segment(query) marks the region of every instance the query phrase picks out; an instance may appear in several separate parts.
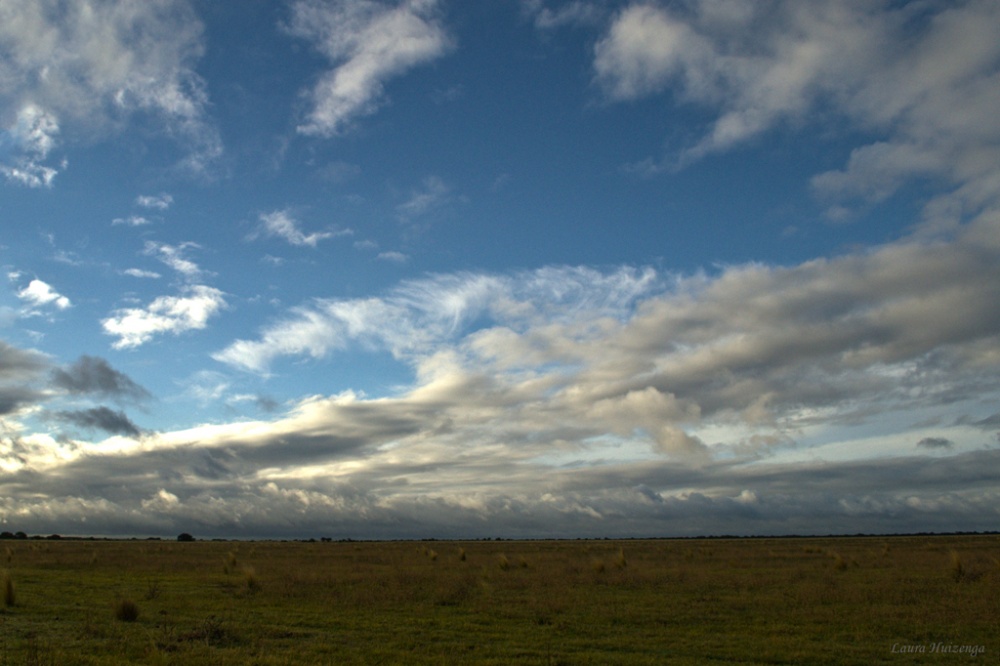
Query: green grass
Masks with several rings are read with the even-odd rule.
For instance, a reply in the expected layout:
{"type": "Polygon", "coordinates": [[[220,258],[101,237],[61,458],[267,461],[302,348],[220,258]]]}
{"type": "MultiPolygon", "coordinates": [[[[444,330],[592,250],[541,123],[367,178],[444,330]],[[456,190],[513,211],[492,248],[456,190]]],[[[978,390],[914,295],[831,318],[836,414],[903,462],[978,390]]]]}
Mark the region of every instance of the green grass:
{"type": "Polygon", "coordinates": [[[791,664],[966,663],[970,656],[929,652],[936,644],[984,646],[978,662],[995,663],[1000,649],[1000,536],[815,539],[467,542],[434,544],[440,555],[421,542],[306,543],[300,542],[11,541],[5,579],[16,582],[16,604],[0,606],[0,664],[366,664],[370,663],[597,664],[791,664]],[[900,646],[924,646],[926,654],[899,653],[900,646]],[[136,607],[123,620],[120,616],[123,599],[136,607]]]}

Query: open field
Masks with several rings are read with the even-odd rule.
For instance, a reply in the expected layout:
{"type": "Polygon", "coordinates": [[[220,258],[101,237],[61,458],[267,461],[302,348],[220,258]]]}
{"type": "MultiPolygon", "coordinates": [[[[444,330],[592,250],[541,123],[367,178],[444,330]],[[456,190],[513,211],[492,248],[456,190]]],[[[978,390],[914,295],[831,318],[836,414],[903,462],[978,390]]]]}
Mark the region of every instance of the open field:
{"type": "Polygon", "coordinates": [[[1000,535],[722,540],[391,542],[232,542],[0,540],[0,664],[321,664],[325,663],[756,664],[998,663],[1000,642],[1000,535]]]}

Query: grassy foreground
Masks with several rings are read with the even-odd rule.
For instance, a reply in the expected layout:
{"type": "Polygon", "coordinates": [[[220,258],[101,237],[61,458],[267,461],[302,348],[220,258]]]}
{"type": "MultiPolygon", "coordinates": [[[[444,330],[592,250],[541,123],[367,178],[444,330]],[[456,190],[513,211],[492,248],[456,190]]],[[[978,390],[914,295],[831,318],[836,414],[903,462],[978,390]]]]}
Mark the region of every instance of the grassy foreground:
{"type": "Polygon", "coordinates": [[[0,555],[0,664],[343,664],[348,663],[641,664],[759,664],[998,663],[1000,643],[1000,536],[922,536],[814,539],[594,541],[336,542],[1,541],[0,555]]]}

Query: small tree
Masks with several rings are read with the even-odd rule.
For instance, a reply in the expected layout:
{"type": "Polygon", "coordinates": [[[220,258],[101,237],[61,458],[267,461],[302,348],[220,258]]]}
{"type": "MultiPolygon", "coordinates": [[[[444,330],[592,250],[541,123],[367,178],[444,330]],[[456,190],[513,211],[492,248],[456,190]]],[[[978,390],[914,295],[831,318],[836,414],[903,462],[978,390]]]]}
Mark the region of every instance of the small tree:
{"type": "Polygon", "coordinates": [[[191,534],[185,532],[178,535],[177,541],[182,542],[191,542],[196,540],[191,534]]]}

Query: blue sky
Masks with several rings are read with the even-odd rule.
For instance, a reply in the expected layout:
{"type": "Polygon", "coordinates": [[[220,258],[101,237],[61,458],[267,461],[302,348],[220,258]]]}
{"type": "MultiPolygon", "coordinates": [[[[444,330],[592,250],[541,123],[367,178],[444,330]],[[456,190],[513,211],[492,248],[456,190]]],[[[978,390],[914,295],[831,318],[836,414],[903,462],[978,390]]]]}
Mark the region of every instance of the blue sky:
{"type": "Polygon", "coordinates": [[[1000,135],[1000,10],[994,2],[643,2],[512,0],[493,2],[260,1],[44,2],[0,2],[0,267],[0,528],[38,533],[352,537],[643,536],[992,530],[1000,525],[1000,135]]]}

